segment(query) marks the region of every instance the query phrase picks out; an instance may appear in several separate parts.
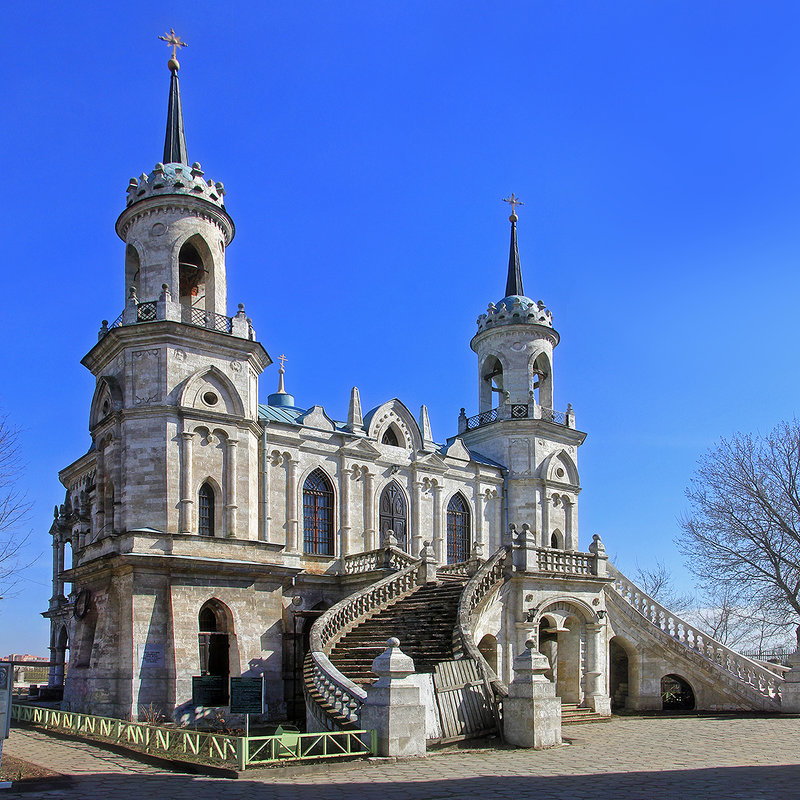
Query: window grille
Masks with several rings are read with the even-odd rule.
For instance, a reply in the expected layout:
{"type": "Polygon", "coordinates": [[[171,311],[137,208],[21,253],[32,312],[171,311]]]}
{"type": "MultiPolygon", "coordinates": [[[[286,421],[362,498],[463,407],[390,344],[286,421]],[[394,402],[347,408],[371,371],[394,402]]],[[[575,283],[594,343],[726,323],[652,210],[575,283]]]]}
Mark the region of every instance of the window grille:
{"type": "Polygon", "coordinates": [[[326,474],[320,469],[316,469],[309,475],[304,484],[303,491],[304,533],[304,553],[330,556],[334,555],[333,522],[333,488],[326,474]]]}
{"type": "Polygon", "coordinates": [[[447,563],[459,563],[468,559],[470,550],[470,513],[468,504],[460,493],[453,496],[448,505],[447,512],[447,563]]]}
{"type": "Polygon", "coordinates": [[[215,522],[215,500],[213,488],[208,483],[204,483],[201,487],[199,492],[198,515],[199,524],[198,529],[199,534],[203,536],[215,536],[214,524],[215,522]]]}

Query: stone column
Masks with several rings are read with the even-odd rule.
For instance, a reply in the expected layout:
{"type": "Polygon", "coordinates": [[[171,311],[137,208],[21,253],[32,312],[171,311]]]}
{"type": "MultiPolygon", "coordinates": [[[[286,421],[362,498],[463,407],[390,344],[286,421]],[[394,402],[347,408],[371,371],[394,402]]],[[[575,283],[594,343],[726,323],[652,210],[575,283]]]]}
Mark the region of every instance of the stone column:
{"type": "Polygon", "coordinates": [[[378,545],[376,539],[374,525],[374,474],[364,471],[364,516],[365,546],[367,551],[377,549],[378,545]]]}
{"type": "MultiPolygon", "coordinates": [[[[484,511],[485,497],[481,492],[479,482],[475,482],[475,542],[482,547],[485,545],[484,536],[484,511]]],[[[483,554],[486,555],[484,547],[483,554]]]]}
{"type": "Polygon", "coordinates": [[[53,549],[53,563],[52,568],[53,572],[52,577],[52,598],[53,600],[57,599],[59,595],[58,588],[58,568],[59,564],[58,547],[58,536],[54,536],[52,545],[53,549]]]}
{"type": "Polygon", "coordinates": [[[193,529],[192,523],[193,519],[193,443],[194,433],[183,431],[181,435],[181,451],[182,465],[180,492],[179,533],[191,533],[193,529]]]}
{"type": "Polygon", "coordinates": [[[434,497],[433,500],[433,533],[434,537],[433,544],[437,559],[439,563],[443,564],[447,562],[447,554],[445,545],[443,541],[442,528],[442,488],[437,482],[433,486],[434,497]]]}
{"type": "Polygon", "coordinates": [[[57,597],[64,597],[64,581],[62,575],[64,570],[65,544],[63,537],[60,534],[58,538],[57,555],[57,582],[56,586],[57,590],[57,597]]]}
{"type": "Polygon", "coordinates": [[[420,585],[425,585],[429,583],[435,583],[437,579],[437,564],[435,554],[430,542],[426,540],[422,549],[419,553],[419,558],[422,560],[417,573],[417,583],[420,585]]]}
{"type": "Polygon", "coordinates": [[[401,651],[399,640],[393,637],[387,641],[387,649],[372,662],[372,670],[379,679],[366,688],[367,697],[362,707],[360,723],[363,729],[377,731],[378,755],[399,757],[424,756],[426,751],[426,710],[420,699],[420,690],[418,686],[405,680],[416,671],[412,659],[401,651]]]}
{"type": "Polygon", "coordinates": [[[294,553],[298,552],[297,480],[297,468],[298,464],[297,460],[290,457],[288,461],[287,492],[287,546],[288,552],[294,553]]]}
{"type": "Polygon", "coordinates": [[[422,499],[422,482],[415,477],[412,483],[412,535],[410,552],[414,554],[419,552],[422,546],[422,535],[421,509],[422,499]]]}
{"type": "Polygon", "coordinates": [[[518,534],[514,525],[510,526],[514,541],[512,556],[513,564],[516,571],[530,573],[534,573],[538,572],[538,556],[536,539],[528,524],[526,522],[518,534]]]}
{"type": "Polygon", "coordinates": [[[340,536],[340,557],[344,558],[351,552],[350,533],[351,529],[350,520],[350,484],[351,472],[345,465],[344,457],[342,457],[340,469],[340,527],[341,531],[340,536]]]}
{"type": "Polygon", "coordinates": [[[586,637],[586,662],[587,668],[585,678],[585,703],[597,713],[606,716],[611,716],[610,699],[604,690],[604,639],[605,625],[595,623],[585,625],[586,637]]]}
{"type": "Polygon", "coordinates": [[[547,494],[546,486],[541,488],[541,513],[542,517],[541,524],[541,546],[547,547],[551,547],[550,512],[550,505],[551,501],[547,494]]]}
{"type": "Polygon", "coordinates": [[[561,744],[561,701],[555,694],[555,685],[545,677],[549,664],[547,658],[537,651],[532,640],[527,640],[525,651],[513,660],[514,678],[509,685],[509,696],[503,701],[504,735],[506,742],[519,747],[541,749],[561,744]]]}
{"type": "Polygon", "coordinates": [[[96,462],[95,492],[96,500],[96,520],[95,541],[105,535],[105,491],[104,444],[101,442],[97,451],[96,462]]]}
{"type": "Polygon", "coordinates": [[[262,541],[269,542],[271,533],[270,498],[270,458],[266,438],[266,428],[262,440],[262,451],[261,490],[262,488],[260,522],[261,526],[260,537],[262,541]]]}
{"type": "Polygon", "coordinates": [[[236,535],[237,509],[237,452],[236,450],[237,440],[231,439],[227,439],[226,444],[227,477],[226,498],[225,510],[226,514],[226,536],[233,539],[236,535]]]}

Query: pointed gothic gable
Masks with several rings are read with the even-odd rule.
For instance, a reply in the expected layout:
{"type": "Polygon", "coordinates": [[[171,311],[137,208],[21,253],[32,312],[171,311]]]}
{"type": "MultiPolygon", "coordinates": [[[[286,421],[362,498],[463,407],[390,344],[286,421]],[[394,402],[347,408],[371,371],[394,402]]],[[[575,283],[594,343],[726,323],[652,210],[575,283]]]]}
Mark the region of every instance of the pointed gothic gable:
{"type": "Polygon", "coordinates": [[[297,418],[297,423],[306,427],[327,431],[331,431],[335,430],[335,424],[327,415],[323,407],[319,405],[316,405],[297,418]]]}
{"type": "Polygon", "coordinates": [[[567,484],[578,487],[580,486],[578,471],[574,461],[568,453],[563,449],[547,457],[542,463],[540,470],[540,477],[549,482],[567,484]]]}
{"type": "Polygon", "coordinates": [[[395,398],[369,411],[364,418],[364,425],[367,430],[367,434],[370,439],[380,442],[385,432],[391,427],[400,431],[404,440],[398,442],[399,446],[416,451],[422,449],[422,436],[418,425],[413,415],[399,399],[395,398]]]}
{"type": "Polygon", "coordinates": [[[122,392],[118,382],[113,376],[104,376],[99,379],[97,383],[94,396],[91,403],[89,425],[90,430],[110,413],[122,408],[123,404],[122,392]]]}
{"type": "Polygon", "coordinates": [[[236,388],[227,376],[214,365],[204,370],[199,371],[186,380],[180,394],[179,405],[183,407],[238,416],[244,416],[244,408],[242,400],[236,388]]]}
{"type": "Polygon", "coordinates": [[[357,441],[346,444],[342,447],[342,451],[348,455],[354,456],[366,459],[373,460],[381,455],[381,451],[369,441],[365,439],[360,439],[357,441]]]}
{"type": "Polygon", "coordinates": [[[417,465],[431,471],[444,473],[446,471],[448,466],[446,461],[437,453],[426,453],[422,454],[419,454],[415,461],[417,465]]]}

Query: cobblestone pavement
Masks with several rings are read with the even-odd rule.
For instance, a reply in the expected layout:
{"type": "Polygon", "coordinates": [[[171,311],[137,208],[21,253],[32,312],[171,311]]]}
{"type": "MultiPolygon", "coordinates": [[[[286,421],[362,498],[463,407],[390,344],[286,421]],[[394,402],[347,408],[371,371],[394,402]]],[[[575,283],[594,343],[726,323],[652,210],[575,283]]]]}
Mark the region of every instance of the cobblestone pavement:
{"type": "Polygon", "coordinates": [[[144,800],[200,800],[224,796],[225,800],[379,800],[436,800],[454,798],[537,798],[656,800],[663,798],[727,800],[731,798],[800,798],[800,718],[714,717],[616,718],[610,723],[564,728],[571,745],[546,751],[500,750],[467,750],[434,754],[425,759],[395,762],[385,761],[356,766],[328,764],[311,773],[257,774],[236,780],[185,775],[167,771],[85,744],[59,740],[37,731],[14,729],[3,751],[70,776],[66,783],[44,790],[0,791],[0,798],[57,798],[65,800],[144,800]]]}

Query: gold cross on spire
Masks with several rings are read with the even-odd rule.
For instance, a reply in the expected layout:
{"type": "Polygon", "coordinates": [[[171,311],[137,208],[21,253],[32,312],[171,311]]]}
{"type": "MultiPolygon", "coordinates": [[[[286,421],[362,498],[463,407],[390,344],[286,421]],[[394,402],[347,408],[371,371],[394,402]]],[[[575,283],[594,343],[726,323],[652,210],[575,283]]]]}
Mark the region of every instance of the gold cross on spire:
{"type": "Polygon", "coordinates": [[[188,46],[188,43],[182,41],[178,35],[174,33],[174,28],[171,28],[169,33],[157,37],[172,47],[172,55],[169,64],[170,69],[178,70],[179,64],[177,58],[177,49],[188,46]],[[173,69],[173,64],[175,65],[173,69]]]}
{"type": "Polygon", "coordinates": [[[280,365],[280,369],[283,370],[285,369],[284,364],[284,362],[288,360],[286,356],[282,354],[278,357],[278,359],[281,363],[280,365]]]}
{"type": "Polygon", "coordinates": [[[522,201],[518,199],[513,192],[508,198],[503,198],[503,201],[509,203],[512,208],[512,216],[516,216],[516,205],[525,205],[522,201]]]}

